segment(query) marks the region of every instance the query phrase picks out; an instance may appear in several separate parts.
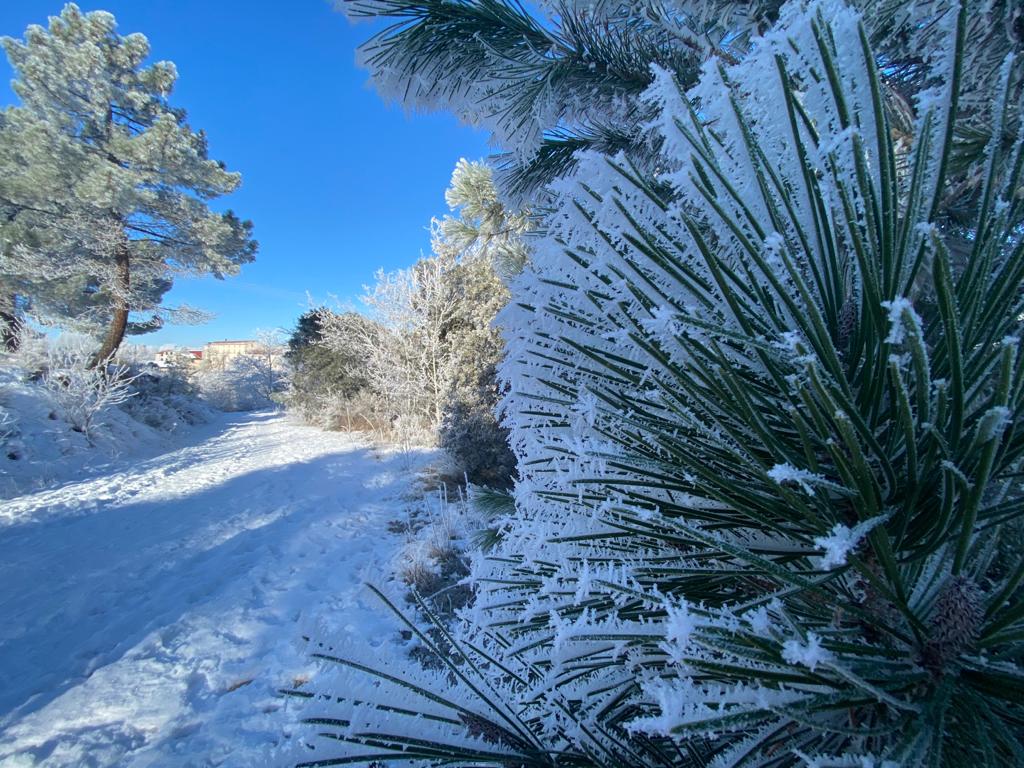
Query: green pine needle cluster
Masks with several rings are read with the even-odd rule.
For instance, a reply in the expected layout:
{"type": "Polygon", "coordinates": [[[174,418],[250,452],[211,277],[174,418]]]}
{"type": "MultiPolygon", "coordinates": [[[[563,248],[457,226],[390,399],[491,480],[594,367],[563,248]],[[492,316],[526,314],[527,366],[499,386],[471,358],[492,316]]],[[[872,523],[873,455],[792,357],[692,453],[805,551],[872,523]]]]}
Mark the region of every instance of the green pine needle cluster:
{"type": "Polygon", "coordinates": [[[878,18],[828,1],[788,3],[771,29],[736,64],[719,57],[691,89],[673,68],[655,67],[643,98],[645,140],[657,160],[587,152],[553,188],[545,232],[502,317],[510,350],[501,370],[509,389],[502,405],[520,467],[512,511],[500,497],[482,500],[500,513],[473,572],[477,602],[451,627],[417,606],[430,629],[405,616],[406,628],[443,661],[441,673],[410,669],[407,660],[359,657],[354,648],[323,654],[337,669],[316,683],[317,766],[375,760],[440,765],[606,766],[998,766],[1024,763],[1024,580],[1021,408],[1024,403],[1024,123],[1021,119],[1022,60],[1008,52],[986,83],[970,70],[978,21],[967,3],[952,4],[903,44],[923,46],[906,121],[893,106],[892,69],[879,65],[878,18]],[[973,154],[962,153],[962,137],[981,120],[987,125],[973,154]]]}

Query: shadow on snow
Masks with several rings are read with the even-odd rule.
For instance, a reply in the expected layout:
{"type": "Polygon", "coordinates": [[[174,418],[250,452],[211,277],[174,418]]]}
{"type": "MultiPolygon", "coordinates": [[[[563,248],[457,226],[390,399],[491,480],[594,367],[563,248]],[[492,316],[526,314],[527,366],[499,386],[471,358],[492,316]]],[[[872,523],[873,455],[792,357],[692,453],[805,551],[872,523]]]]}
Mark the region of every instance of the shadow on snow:
{"type": "Polygon", "coordinates": [[[0,617],[0,726],[6,727],[45,706],[101,668],[120,659],[151,632],[174,624],[194,607],[232,581],[242,581],[258,564],[276,560],[309,526],[323,523],[343,526],[346,515],[358,512],[360,504],[375,501],[409,469],[402,455],[375,457],[367,446],[302,462],[253,471],[185,496],[124,505],[73,518],[53,518],[37,524],[0,529],[0,617]],[[394,476],[368,484],[355,473],[368,468],[394,476]],[[275,508],[272,492],[282,487],[292,490],[275,508]]]}

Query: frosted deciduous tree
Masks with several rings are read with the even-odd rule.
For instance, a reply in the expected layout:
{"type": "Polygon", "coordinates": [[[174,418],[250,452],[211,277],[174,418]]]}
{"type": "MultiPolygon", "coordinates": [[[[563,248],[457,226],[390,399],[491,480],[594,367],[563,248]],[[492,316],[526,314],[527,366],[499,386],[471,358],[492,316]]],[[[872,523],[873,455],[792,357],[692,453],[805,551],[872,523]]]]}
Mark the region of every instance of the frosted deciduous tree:
{"type": "Polygon", "coordinates": [[[448,375],[448,350],[445,340],[445,333],[457,311],[457,297],[445,286],[446,275],[454,260],[431,257],[418,260],[411,268],[390,272],[378,271],[374,286],[368,286],[362,300],[366,308],[366,316],[351,312],[338,313],[320,309],[317,319],[323,345],[341,358],[357,360],[359,375],[375,398],[380,417],[393,424],[400,419],[404,429],[427,440],[433,440],[442,417],[445,400],[444,385],[448,375]]]}
{"type": "Polygon", "coordinates": [[[160,303],[177,274],[211,274],[219,278],[234,273],[256,253],[250,225],[231,213],[211,212],[208,201],[237,189],[241,177],[208,156],[206,136],[188,125],[185,112],[168,101],[178,73],[172,63],[164,61],[146,65],[150,45],[142,34],[119,35],[113,15],[100,11],[84,13],[71,3],[45,27],[29,26],[23,40],[5,38],[1,41],[17,77],[13,85],[21,104],[7,108],[0,120],[0,220],[3,231],[2,289],[5,296],[22,295],[41,318],[66,322],[87,307],[105,327],[104,339],[93,357],[94,364],[113,355],[127,331],[154,329],[170,311],[160,303]],[[155,313],[152,318],[136,326],[130,322],[133,311],[155,313]]]}
{"type": "Polygon", "coordinates": [[[1008,54],[988,83],[969,76],[970,4],[949,7],[905,42],[920,53],[922,71],[909,138],[892,128],[869,21],[843,2],[786,3],[777,22],[736,64],[714,59],[689,91],[672,71],[658,67],[644,97],[656,117],[646,129],[661,152],[656,174],[637,167],[628,156],[584,155],[574,173],[557,184],[545,231],[503,317],[510,349],[502,370],[510,390],[505,403],[521,475],[502,541],[473,567],[478,600],[457,629],[437,628],[456,650],[445,651],[411,619],[406,624],[446,665],[439,673],[403,670],[403,660],[325,650],[340,676],[307,690],[317,729],[333,737],[314,759],[374,760],[543,766],[998,766],[1018,763],[1024,752],[1021,657],[1024,653],[1024,554],[1021,550],[1024,377],[1020,318],[1024,309],[1024,135],[1019,111],[1023,60],[1008,54]],[[950,181],[958,177],[956,140],[981,108],[992,121],[970,207],[951,213],[950,181]]]}
{"type": "Polygon", "coordinates": [[[317,356],[324,348],[358,374],[360,383],[376,396],[386,418],[414,423],[426,436],[437,437],[475,481],[506,485],[513,469],[504,434],[492,414],[498,395],[496,368],[503,346],[493,319],[508,300],[508,292],[500,276],[516,274],[528,260],[522,236],[530,224],[526,213],[511,211],[500,201],[488,165],[459,161],[445,197],[453,213],[433,221],[432,256],[421,259],[408,269],[379,274],[363,298],[368,317],[322,310],[315,313],[316,324],[306,328],[306,335],[323,337],[312,345],[296,344],[312,351],[301,354],[317,356]]]}
{"type": "Polygon", "coordinates": [[[389,273],[380,272],[374,285],[362,299],[375,326],[373,332],[373,349],[366,347],[371,387],[384,398],[394,416],[410,419],[429,433],[435,433],[443,413],[448,360],[445,333],[457,312],[457,297],[447,289],[445,276],[454,264],[453,259],[433,257],[419,260],[410,268],[389,273]]]}
{"type": "Polygon", "coordinates": [[[267,400],[273,400],[288,387],[291,371],[287,357],[287,347],[282,329],[256,329],[255,334],[257,345],[248,356],[256,362],[258,369],[262,371],[263,384],[262,388],[267,400]]]}

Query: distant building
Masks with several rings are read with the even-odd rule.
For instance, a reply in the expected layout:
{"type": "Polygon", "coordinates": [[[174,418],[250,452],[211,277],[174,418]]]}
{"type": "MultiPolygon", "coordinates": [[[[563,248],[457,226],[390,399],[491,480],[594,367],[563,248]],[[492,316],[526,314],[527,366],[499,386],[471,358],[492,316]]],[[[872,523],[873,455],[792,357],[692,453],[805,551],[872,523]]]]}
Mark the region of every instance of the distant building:
{"type": "Polygon", "coordinates": [[[244,356],[262,357],[267,354],[267,346],[255,340],[224,340],[209,342],[201,349],[189,349],[182,347],[165,347],[156,353],[153,362],[160,367],[185,366],[197,367],[201,364],[215,370],[224,370],[236,358],[244,356]]]}
{"type": "Polygon", "coordinates": [[[201,354],[201,358],[207,366],[223,369],[233,360],[238,357],[258,354],[262,349],[262,345],[254,340],[224,340],[222,341],[210,342],[206,344],[201,354]]]}

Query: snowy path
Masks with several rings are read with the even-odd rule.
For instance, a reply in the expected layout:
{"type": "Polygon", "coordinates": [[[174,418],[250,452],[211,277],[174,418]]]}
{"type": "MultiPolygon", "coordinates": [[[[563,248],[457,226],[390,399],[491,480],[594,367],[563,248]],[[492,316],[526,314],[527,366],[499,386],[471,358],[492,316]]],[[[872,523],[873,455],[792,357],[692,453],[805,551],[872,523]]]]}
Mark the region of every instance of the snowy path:
{"type": "Polygon", "coordinates": [[[402,539],[387,533],[387,522],[399,517],[411,470],[409,455],[378,455],[348,436],[293,425],[278,415],[254,414],[225,418],[219,429],[206,431],[202,442],[106,475],[0,502],[0,766],[246,766],[258,764],[262,753],[280,739],[287,718],[279,711],[286,702],[274,692],[312,669],[297,639],[318,621],[374,635],[382,614],[360,587],[367,570],[390,558],[402,539]]]}

